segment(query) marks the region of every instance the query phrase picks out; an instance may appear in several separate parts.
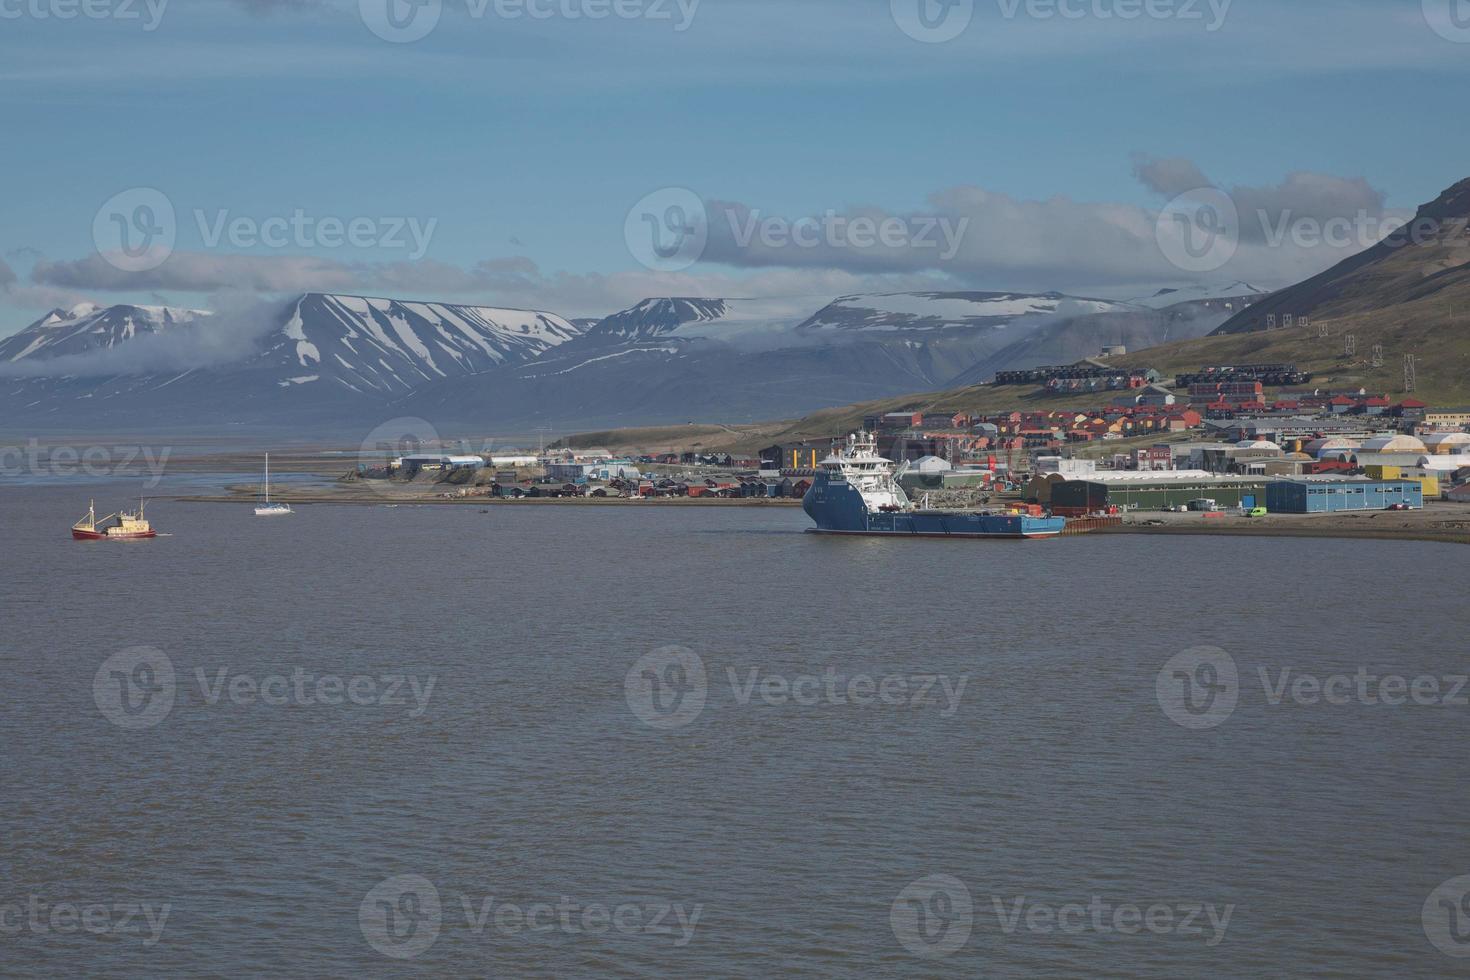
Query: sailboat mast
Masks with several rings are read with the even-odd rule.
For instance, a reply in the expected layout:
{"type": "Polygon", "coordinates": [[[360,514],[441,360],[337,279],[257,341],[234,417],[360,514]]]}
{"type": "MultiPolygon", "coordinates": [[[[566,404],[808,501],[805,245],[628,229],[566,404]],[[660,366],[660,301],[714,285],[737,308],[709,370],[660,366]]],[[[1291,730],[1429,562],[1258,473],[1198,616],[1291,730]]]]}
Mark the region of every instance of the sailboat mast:
{"type": "Polygon", "coordinates": [[[265,482],[264,493],[265,503],[269,504],[269,455],[267,451],[265,455],[265,482]]]}

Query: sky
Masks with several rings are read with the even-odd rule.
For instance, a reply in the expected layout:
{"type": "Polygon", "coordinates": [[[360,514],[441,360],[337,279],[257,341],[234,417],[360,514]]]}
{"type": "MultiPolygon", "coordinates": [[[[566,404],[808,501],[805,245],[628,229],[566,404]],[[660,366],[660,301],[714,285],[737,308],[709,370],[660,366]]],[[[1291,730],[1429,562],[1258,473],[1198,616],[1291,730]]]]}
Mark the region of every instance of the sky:
{"type": "Polygon", "coordinates": [[[1119,298],[1197,282],[1287,286],[1370,244],[1470,171],[1463,101],[1470,78],[1470,3],[1465,0],[264,0],[0,0],[0,336],[75,303],[145,302],[218,309],[246,298],[318,290],[604,315],[660,294],[789,299],[912,289],[1051,290],[1119,298]]]}

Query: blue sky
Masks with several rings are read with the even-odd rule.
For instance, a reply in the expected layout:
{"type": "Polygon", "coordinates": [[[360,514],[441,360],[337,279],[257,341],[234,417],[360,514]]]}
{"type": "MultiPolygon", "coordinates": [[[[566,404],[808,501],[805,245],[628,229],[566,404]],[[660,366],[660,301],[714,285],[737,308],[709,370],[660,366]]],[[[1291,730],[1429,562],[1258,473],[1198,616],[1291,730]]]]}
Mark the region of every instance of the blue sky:
{"type": "MultiPolygon", "coordinates": [[[[109,17],[57,19],[72,0],[0,0],[0,154],[9,192],[0,203],[0,335],[70,301],[156,301],[211,306],[234,294],[327,289],[604,314],[651,294],[828,295],[880,288],[1047,288],[1120,294],[1193,276],[1147,253],[1151,217],[1183,184],[1139,177],[1154,161],[1285,213],[1401,215],[1470,173],[1462,105],[1470,66],[1470,33],[1451,18],[1453,0],[1233,0],[1152,0],[1159,15],[1119,20],[1131,0],[1061,0],[1070,17],[1045,0],[976,0],[969,25],[952,41],[919,41],[901,29],[905,8],[940,0],[740,0],[619,0],[639,16],[571,19],[599,0],[541,0],[551,17],[507,16],[472,0],[446,0],[437,27],[420,41],[390,44],[368,29],[358,0],[171,0],[153,25],[145,0],[88,0],[109,17]],[[838,246],[754,250],[717,242],[688,268],[645,268],[625,238],[625,218],[637,201],[664,188],[687,188],[711,207],[786,219],[826,213],[969,216],[965,251],[947,264],[915,251],[878,258],[838,246]],[[177,241],[161,266],[135,274],[98,262],[93,220],[106,200],[134,188],[157,188],[176,210],[177,241]],[[375,229],[358,248],[308,236],[274,247],[241,235],[208,241],[199,224],[241,218],[253,226],[300,212],[311,218],[366,219],[375,229]],[[399,218],[433,229],[420,250],[388,233],[399,218]]],[[[1205,277],[1279,286],[1337,261],[1342,248],[1249,249],[1205,277]]]]}

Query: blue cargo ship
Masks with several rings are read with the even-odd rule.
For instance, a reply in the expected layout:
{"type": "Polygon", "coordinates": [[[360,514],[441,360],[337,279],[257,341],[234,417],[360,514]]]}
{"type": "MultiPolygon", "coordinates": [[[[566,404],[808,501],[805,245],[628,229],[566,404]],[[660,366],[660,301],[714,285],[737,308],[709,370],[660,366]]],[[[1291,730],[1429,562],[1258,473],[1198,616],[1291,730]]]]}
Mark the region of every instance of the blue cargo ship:
{"type": "Polygon", "coordinates": [[[894,478],[893,463],[877,454],[874,436],[864,431],[849,436],[847,445],[821,462],[816,476],[803,501],[803,509],[818,526],[810,532],[827,534],[997,538],[1046,538],[1061,535],[1066,519],[989,511],[945,511],[916,508],[894,478]]]}

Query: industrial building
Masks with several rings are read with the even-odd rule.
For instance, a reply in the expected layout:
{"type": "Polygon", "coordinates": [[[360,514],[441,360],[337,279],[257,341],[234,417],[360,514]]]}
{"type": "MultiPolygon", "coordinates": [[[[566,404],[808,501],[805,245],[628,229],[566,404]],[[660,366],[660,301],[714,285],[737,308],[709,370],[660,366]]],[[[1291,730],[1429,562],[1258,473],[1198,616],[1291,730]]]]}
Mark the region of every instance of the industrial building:
{"type": "Polygon", "coordinates": [[[1272,512],[1303,514],[1348,511],[1383,510],[1398,504],[1422,509],[1424,502],[1423,488],[1419,482],[1410,480],[1387,480],[1383,481],[1325,478],[1275,481],[1266,486],[1266,508],[1272,512]]]}
{"type": "Polygon", "coordinates": [[[476,470],[485,467],[485,459],[477,455],[459,455],[426,453],[405,455],[389,462],[389,469],[411,476],[423,471],[435,472],[462,469],[476,470]]]}
{"type": "Polygon", "coordinates": [[[1157,510],[1187,505],[1190,501],[1205,498],[1214,500],[1222,507],[1257,507],[1264,500],[1267,481],[1258,477],[1222,476],[1203,471],[1173,471],[1166,473],[1135,472],[1121,473],[1098,473],[1085,479],[1053,483],[1050,488],[1051,509],[1054,513],[1070,516],[1104,511],[1111,507],[1123,509],[1157,510]]]}

